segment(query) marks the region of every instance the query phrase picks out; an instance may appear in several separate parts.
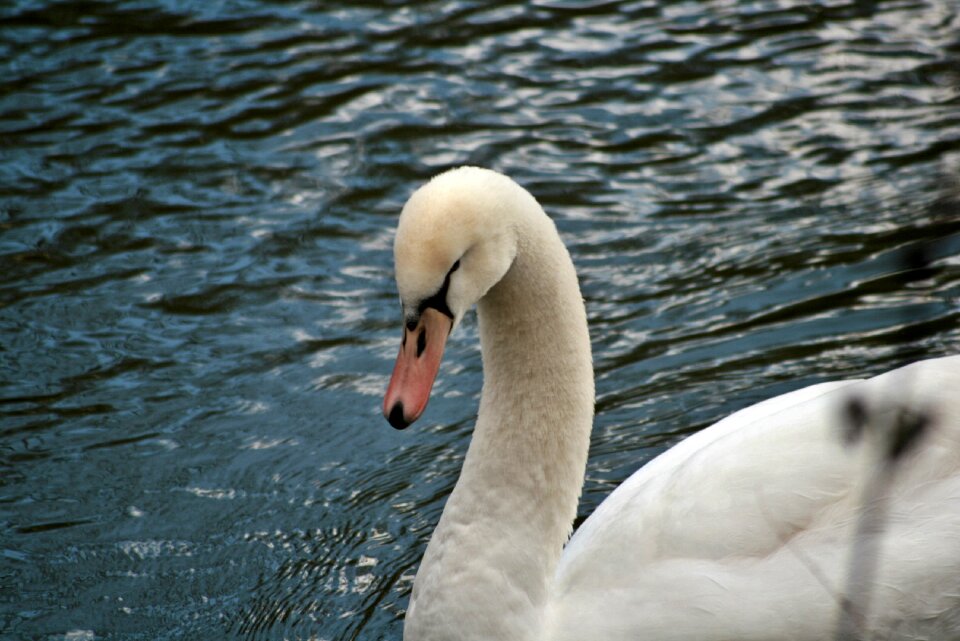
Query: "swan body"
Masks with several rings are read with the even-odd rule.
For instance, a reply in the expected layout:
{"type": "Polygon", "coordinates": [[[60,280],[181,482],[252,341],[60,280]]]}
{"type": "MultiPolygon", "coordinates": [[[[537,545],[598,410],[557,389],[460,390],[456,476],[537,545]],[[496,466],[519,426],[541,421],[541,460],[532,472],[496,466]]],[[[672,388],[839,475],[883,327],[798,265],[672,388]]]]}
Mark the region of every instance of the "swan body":
{"type": "Polygon", "coordinates": [[[819,384],[751,406],[686,439],[633,474],[569,538],[584,477],[595,398],[586,316],[572,262],[551,221],[532,196],[505,175],[466,166],[440,175],[414,193],[402,211],[395,241],[396,276],[404,314],[404,338],[384,403],[384,414],[396,428],[405,428],[424,411],[447,336],[476,303],[485,373],[478,418],[464,464],[418,570],[404,626],[405,641],[478,640],[492,641],[829,639],[836,635],[856,549],[876,552],[875,572],[858,575],[869,585],[853,586],[854,593],[869,596],[848,619],[850,639],[960,639],[960,355],[921,362],[870,379],[819,384]],[[927,415],[932,423],[919,443],[895,459],[890,453],[891,436],[904,412],[927,415]],[[869,410],[870,423],[857,446],[844,446],[838,426],[844,408],[853,399],[869,410]],[[880,515],[873,528],[862,528],[863,515],[880,515]]]}

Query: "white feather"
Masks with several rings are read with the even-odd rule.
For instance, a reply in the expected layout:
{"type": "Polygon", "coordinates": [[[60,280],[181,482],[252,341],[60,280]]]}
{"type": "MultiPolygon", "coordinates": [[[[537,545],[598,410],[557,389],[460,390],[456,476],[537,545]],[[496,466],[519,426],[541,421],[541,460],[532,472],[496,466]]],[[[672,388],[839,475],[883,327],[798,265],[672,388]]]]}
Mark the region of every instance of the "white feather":
{"type": "Polygon", "coordinates": [[[477,303],[484,363],[484,386],[476,428],[464,465],[419,569],[405,623],[406,641],[476,640],[501,641],[830,639],[836,634],[852,549],[879,550],[868,600],[854,631],[869,639],[960,639],[960,356],[922,362],[868,380],[827,383],[802,389],[751,406],[686,439],[636,472],[609,496],[566,545],[583,481],[595,397],[586,316],[572,263],[553,225],[533,198],[510,179],[485,169],[462,168],[439,176],[416,193],[404,209],[396,241],[397,277],[406,306],[433,293],[452,262],[462,256],[464,266],[453,275],[447,300],[457,322],[472,304],[477,303]],[[884,458],[889,428],[903,407],[933,417],[930,433],[894,469],[884,458]],[[865,440],[846,447],[839,431],[844,405],[852,396],[862,400],[872,418],[865,440]],[[884,528],[852,546],[865,492],[872,487],[882,490],[869,509],[885,509],[884,528]]]}

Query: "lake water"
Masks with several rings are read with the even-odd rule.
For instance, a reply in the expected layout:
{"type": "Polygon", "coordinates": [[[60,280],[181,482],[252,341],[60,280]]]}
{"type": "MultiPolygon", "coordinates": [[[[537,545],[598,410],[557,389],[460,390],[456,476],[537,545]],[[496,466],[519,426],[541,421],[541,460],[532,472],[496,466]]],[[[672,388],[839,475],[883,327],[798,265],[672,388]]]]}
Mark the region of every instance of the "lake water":
{"type": "Polygon", "coordinates": [[[490,5],[468,0],[417,2],[10,1],[0,11],[0,633],[4,639],[398,639],[414,573],[468,444],[482,378],[474,317],[452,337],[429,411],[415,427],[398,434],[380,416],[381,399],[400,337],[400,316],[392,275],[391,236],[402,202],[422,181],[450,166],[476,163],[508,173],[540,199],[572,249],[586,300],[596,361],[598,408],[581,516],[588,514],[626,476],[668,446],[744,405],[818,381],[878,373],[905,361],[960,352],[960,5],[953,0],[566,1],[490,5]]]}

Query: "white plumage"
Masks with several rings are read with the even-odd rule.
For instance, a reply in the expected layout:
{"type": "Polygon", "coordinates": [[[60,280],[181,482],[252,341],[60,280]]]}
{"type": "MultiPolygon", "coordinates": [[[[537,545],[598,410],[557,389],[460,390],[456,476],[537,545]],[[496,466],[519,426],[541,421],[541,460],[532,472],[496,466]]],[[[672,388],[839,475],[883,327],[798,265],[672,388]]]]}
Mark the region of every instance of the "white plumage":
{"type": "Polygon", "coordinates": [[[484,365],[484,384],[476,428],[463,468],[418,571],[403,633],[407,641],[473,640],[502,641],[831,639],[836,634],[852,550],[878,551],[869,587],[853,594],[870,596],[851,630],[863,639],[960,639],[960,355],[922,362],[867,380],[828,383],[802,389],[749,407],[692,436],[644,466],[615,490],[567,542],[583,481],[594,403],[592,367],[586,317],[572,262],[553,225],[532,196],[504,175],[476,168],[460,168],[439,176],[412,195],[401,216],[395,246],[397,276],[407,330],[384,406],[385,414],[396,427],[405,427],[423,412],[447,335],[472,305],[477,303],[484,365]],[[886,453],[897,416],[905,410],[930,416],[931,426],[917,445],[893,465],[886,453]],[[839,427],[845,406],[854,397],[866,407],[871,421],[861,443],[844,446],[839,427]],[[863,509],[880,511],[882,529],[851,545],[863,509]],[[865,508],[862,497],[879,496],[865,508]]]}

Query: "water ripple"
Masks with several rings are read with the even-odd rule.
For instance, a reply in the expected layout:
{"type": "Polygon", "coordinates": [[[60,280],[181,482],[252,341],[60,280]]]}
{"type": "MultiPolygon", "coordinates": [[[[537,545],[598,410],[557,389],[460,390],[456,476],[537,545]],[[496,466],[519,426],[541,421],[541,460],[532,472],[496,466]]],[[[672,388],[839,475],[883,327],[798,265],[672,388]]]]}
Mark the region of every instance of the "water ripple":
{"type": "Polygon", "coordinates": [[[6,535],[0,571],[18,598],[0,606],[0,635],[20,638],[398,638],[415,568],[456,476],[475,416],[481,373],[475,320],[470,316],[451,343],[424,426],[398,435],[384,425],[378,407],[399,339],[390,247],[397,211],[414,186],[444,168],[463,163],[488,165],[513,175],[543,202],[573,252],[587,303],[597,368],[598,411],[581,518],[639,465],[674,442],[747,404],[812,382],[883,371],[905,360],[955,352],[960,342],[960,191],[952,178],[960,174],[960,14],[949,0],[799,2],[547,0],[491,6],[458,0],[232,4],[19,0],[0,9],[0,146],[0,526],[6,535]]]}

